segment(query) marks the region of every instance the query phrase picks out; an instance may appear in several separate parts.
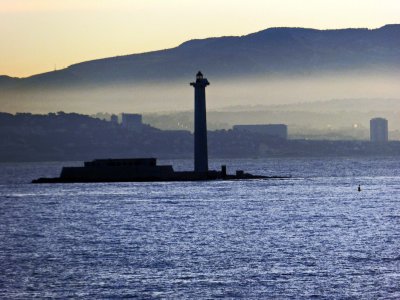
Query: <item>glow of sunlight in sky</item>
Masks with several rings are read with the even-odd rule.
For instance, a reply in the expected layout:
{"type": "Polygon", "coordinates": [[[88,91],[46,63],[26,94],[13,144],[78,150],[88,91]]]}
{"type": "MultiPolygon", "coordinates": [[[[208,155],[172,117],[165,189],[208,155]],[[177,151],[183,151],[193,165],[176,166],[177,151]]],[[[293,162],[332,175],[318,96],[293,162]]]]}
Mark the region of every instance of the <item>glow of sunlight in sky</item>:
{"type": "Polygon", "coordinates": [[[237,1],[227,0],[140,0],[0,0],[0,35],[2,39],[0,50],[0,74],[22,77],[66,67],[71,64],[98,58],[137,53],[174,47],[189,39],[228,35],[242,35],[273,27],[305,27],[318,29],[359,27],[376,28],[387,24],[400,23],[400,0],[262,0],[237,1]]]}

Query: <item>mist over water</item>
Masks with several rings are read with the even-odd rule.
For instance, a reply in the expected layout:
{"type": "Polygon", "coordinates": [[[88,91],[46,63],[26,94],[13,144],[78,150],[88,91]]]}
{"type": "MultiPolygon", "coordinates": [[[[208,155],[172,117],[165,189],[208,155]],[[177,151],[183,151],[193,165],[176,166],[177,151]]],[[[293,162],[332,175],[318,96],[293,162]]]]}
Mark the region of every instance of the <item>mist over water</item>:
{"type": "MultiPolygon", "coordinates": [[[[364,98],[398,98],[400,94],[400,87],[398,83],[400,79],[399,73],[381,74],[370,72],[366,74],[325,74],[309,76],[277,77],[240,77],[234,76],[230,79],[224,79],[207,75],[207,69],[203,72],[211,84],[207,89],[207,109],[212,110],[219,109],[229,106],[246,106],[280,104],[290,104],[302,102],[323,101],[333,99],[364,98]]],[[[11,92],[6,90],[0,91],[1,110],[7,112],[22,112],[45,113],[59,111],[93,114],[101,111],[112,113],[128,112],[151,113],[193,110],[193,92],[188,83],[194,78],[187,78],[177,81],[169,81],[167,77],[166,80],[152,83],[120,83],[90,86],[34,89],[15,92],[11,92]]],[[[379,110],[379,102],[375,108],[379,110]]],[[[400,105],[392,108],[399,109],[400,105]]]]}

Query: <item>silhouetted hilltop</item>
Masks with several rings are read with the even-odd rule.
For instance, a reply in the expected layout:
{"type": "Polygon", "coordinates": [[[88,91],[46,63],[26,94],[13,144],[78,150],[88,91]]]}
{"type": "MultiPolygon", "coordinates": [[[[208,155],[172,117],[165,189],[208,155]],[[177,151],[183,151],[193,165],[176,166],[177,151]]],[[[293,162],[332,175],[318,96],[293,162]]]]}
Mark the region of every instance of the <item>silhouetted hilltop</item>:
{"type": "Polygon", "coordinates": [[[326,71],[361,71],[371,69],[380,71],[400,70],[400,25],[387,25],[375,30],[362,29],[319,30],[300,28],[272,28],[240,37],[222,37],[188,41],[175,48],[164,50],[95,60],[72,65],[65,69],[32,76],[18,81],[9,77],[0,77],[0,87],[15,85],[22,87],[36,87],[133,82],[180,80],[192,76],[193,70],[206,70],[209,76],[215,78],[230,78],[238,76],[311,74],[326,71]]]}
{"type": "Polygon", "coordinates": [[[16,85],[20,82],[21,79],[17,78],[10,77],[5,75],[0,75],[0,88],[8,88],[12,87],[16,85]]]}

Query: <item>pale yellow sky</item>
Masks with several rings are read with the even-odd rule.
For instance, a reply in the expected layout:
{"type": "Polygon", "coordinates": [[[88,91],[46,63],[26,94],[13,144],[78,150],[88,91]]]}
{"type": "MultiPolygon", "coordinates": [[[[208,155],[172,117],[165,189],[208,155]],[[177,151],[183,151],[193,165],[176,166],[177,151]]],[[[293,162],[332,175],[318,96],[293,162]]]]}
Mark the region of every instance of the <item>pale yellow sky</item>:
{"type": "Polygon", "coordinates": [[[387,24],[400,23],[400,0],[249,0],[245,1],[227,0],[0,0],[0,74],[22,77],[66,67],[74,63],[98,58],[137,53],[174,47],[188,39],[228,35],[243,35],[271,27],[281,26],[319,28],[317,29],[360,27],[377,28],[387,24]]]}

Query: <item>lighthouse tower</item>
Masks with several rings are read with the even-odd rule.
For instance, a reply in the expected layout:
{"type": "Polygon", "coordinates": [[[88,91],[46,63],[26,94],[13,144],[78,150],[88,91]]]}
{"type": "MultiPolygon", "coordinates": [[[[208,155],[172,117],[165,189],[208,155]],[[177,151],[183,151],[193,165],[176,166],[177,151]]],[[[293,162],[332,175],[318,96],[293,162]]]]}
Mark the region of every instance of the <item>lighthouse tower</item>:
{"type": "Polygon", "coordinates": [[[206,108],[206,103],[205,88],[210,84],[206,78],[203,78],[203,74],[199,71],[196,76],[196,81],[189,84],[194,87],[195,91],[194,116],[194,158],[194,172],[204,173],[208,172],[208,161],[207,138],[206,108]]]}

